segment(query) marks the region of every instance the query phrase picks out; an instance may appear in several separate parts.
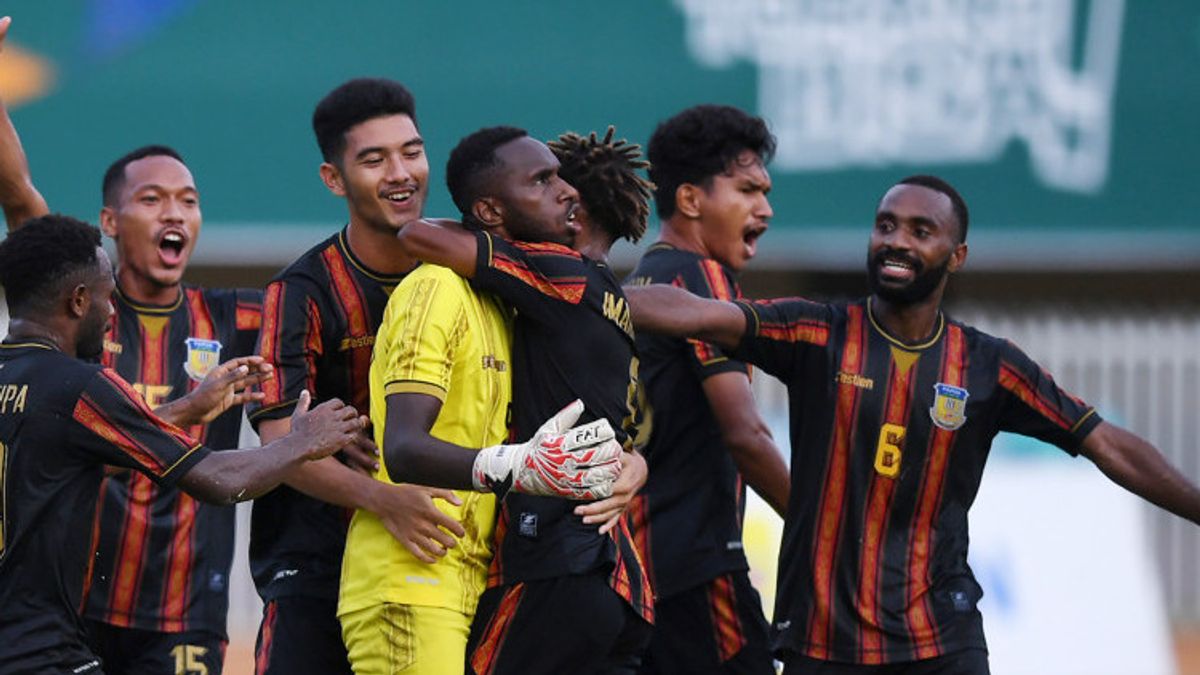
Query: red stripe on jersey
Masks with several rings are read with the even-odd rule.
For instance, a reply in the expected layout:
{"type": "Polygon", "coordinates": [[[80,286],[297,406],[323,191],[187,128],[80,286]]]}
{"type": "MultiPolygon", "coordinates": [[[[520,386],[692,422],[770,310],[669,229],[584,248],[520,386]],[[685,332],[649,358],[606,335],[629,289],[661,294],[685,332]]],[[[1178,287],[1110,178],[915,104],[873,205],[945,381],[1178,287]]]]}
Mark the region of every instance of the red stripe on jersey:
{"type": "MultiPolygon", "coordinates": [[[[933,547],[933,524],[941,502],[949,456],[956,433],[934,426],[920,491],[910,547],[908,582],[908,609],[906,616],[918,660],[941,655],[940,635],[932,620],[933,612],[928,591],[931,587],[930,570],[931,551],[933,547]]],[[[958,326],[950,325],[947,333],[940,382],[957,387],[964,387],[967,363],[964,334],[958,326]]]]}
{"type": "Polygon", "coordinates": [[[747,640],[742,628],[737,610],[736,596],[730,575],[723,575],[714,579],[710,584],[708,590],[710,615],[719,661],[725,663],[734,657],[745,647],[747,640]]]}
{"type": "Polygon", "coordinates": [[[629,529],[629,514],[624,514],[608,535],[613,542],[616,552],[616,563],[609,577],[609,584],[619,596],[627,601],[635,612],[649,623],[654,623],[653,591],[650,580],[646,572],[647,567],[634,542],[629,529]]]}
{"type": "Polygon", "coordinates": [[[503,563],[503,543],[507,532],[508,512],[507,505],[502,503],[497,516],[493,540],[493,548],[495,552],[492,561],[489,565],[487,587],[491,588],[504,584],[503,563]]]}
{"type": "Polygon", "coordinates": [[[531,270],[522,263],[496,253],[491,261],[493,268],[514,278],[537,290],[546,296],[573,304],[578,304],[582,301],[587,282],[585,277],[567,277],[551,279],[531,270]]]}
{"type": "Polygon", "coordinates": [[[316,355],[321,354],[323,350],[322,334],[323,328],[319,307],[314,299],[308,297],[306,316],[306,327],[307,333],[305,339],[306,369],[306,387],[312,393],[316,391],[317,370],[316,355]]]}
{"type": "Polygon", "coordinates": [[[776,341],[792,343],[801,342],[808,343],[818,346],[823,346],[828,343],[830,328],[828,323],[814,320],[798,320],[783,324],[777,323],[761,322],[758,331],[759,336],[776,341]]]}
{"type": "Polygon", "coordinates": [[[103,411],[85,394],[78,401],[73,413],[74,419],[90,431],[116,447],[148,471],[157,476],[161,476],[167,467],[143,445],[111,421],[103,411]]]}
{"type": "MultiPolygon", "coordinates": [[[[215,340],[215,328],[208,305],[201,290],[193,287],[185,290],[189,308],[189,336],[206,340],[215,340]]],[[[188,432],[202,443],[206,439],[207,425],[200,424],[189,427],[188,432]]],[[[200,384],[189,377],[188,383],[189,391],[193,390],[200,384]]]]}
{"type": "Polygon", "coordinates": [[[160,630],[166,632],[181,632],[187,630],[186,611],[194,569],[194,543],[197,502],[189,495],[180,491],[176,496],[176,505],[174,517],[172,538],[168,555],[161,606],[159,610],[160,630]]]}
{"type": "MultiPolygon", "coordinates": [[[[835,577],[833,572],[841,526],[846,491],[849,454],[853,444],[853,423],[857,416],[860,389],[848,383],[839,383],[834,418],[834,425],[822,490],[813,565],[814,601],[808,641],[810,645],[806,655],[818,659],[829,659],[833,625],[832,600],[835,577]]],[[[858,305],[848,308],[847,333],[842,355],[841,372],[861,374],[866,364],[866,359],[863,311],[858,305]]]]}
{"type": "MultiPolygon", "coordinates": [[[[322,259],[332,282],[334,293],[346,319],[349,336],[355,338],[372,336],[374,332],[371,327],[366,302],[362,294],[337,246],[330,246],[322,252],[322,259]]],[[[347,380],[353,399],[351,403],[363,414],[369,414],[369,389],[367,385],[371,354],[371,348],[353,347],[347,363],[347,380]]]]}
{"type": "Polygon", "coordinates": [[[99,372],[112,386],[120,391],[128,401],[136,407],[154,427],[168,435],[178,443],[188,448],[196,446],[198,442],[183,430],[157,416],[151,409],[142,396],[113,370],[105,368],[99,372]]]}
{"type": "Polygon", "coordinates": [[[129,627],[132,623],[132,613],[139,590],[146,555],[151,516],[151,506],[157,491],[151,480],[142,474],[134,472],[130,475],[128,503],[115,562],[105,623],[120,627],[129,627]]]}
{"type": "Polygon", "coordinates": [[[550,242],[528,242],[510,241],[508,243],[519,249],[535,255],[541,254],[545,255],[571,258],[577,260],[581,259],[580,253],[564,245],[550,242]]]}
{"type": "Polygon", "coordinates": [[[255,663],[255,675],[264,675],[269,667],[277,616],[277,602],[273,600],[268,602],[265,608],[264,617],[259,630],[259,634],[256,646],[255,663]]]}
{"type": "Polygon", "coordinates": [[[111,323],[110,328],[105,337],[105,342],[106,348],[102,349],[101,360],[101,364],[107,368],[115,368],[118,354],[107,348],[108,343],[120,345],[120,322],[114,319],[111,323]]]}
{"type": "Polygon", "coordinates": [[[471,655],[471,666],[476,675],[489,675],[495,671],[499,653],[520,603],[524,590],[524,583],[518,583],[506,591],[495,612],[489,621],[479,644],[471,655]]]}
{"type": "Polygon", "coordinates": [[[284,373],[277,367],[280,362],[279,346],[282,341],[280,331],[284,323],[282,311],[285,289],[285,284],[278,282],[269,284],[264,295],[262,323],[259,339],[259,354],[269,363],[276,367],[273,376],[259,386],[265,395],[262,405],[267,407],[281,403],[284,389],[284,373]]]}
{"type": "MultiPolygon", "coordinates": [[[[881,664],[883,660],[883,641],[881,629],[879,586],[883,571],[881,561],[888,520],[897,479],[876,473],[872,477],[868,496],[859,573],[858,606],[860,633],[860,662],[864,664],[881,664]]],[[[902,374],[893,359],[890,368],[889,386],[885,400],[885,423],[904,426],[910,414],[911,395],[917,364],[913,363],[902,374]]],[[[900,444],[903,454],[903,439],[900,444]]]]}
{"type": "MultiPolygon", "coordinates": [[[[648,501],[648,495],[642,494],[632,498],[628,509],[631,514],[631,532],[633,536],[633,543],[639,555],[643,561],[653,561],[650,535],[651,523],[650,511],[648,501]]],[[[657,585],[657,581],[654,576],[654,570],[652,564],[646,568],[648,578],[652,585],[657,585]]]]}
{"type": "Polygon", "coordinates": [[[263,309],[261,305],[257,304],[238,302],[236,306],[235,315],[235,324],[236,330],[242,331],[259,330],[262,323],[262,319],[263,309]]]}
{"type": "Polygon", "coordinates": [[[83,591],[80,597],[80,604],[76,611],[82,615],[87,603],[91,588],[101,529],[101,517],[103,512],[108,485],[109,477],[105,476],[101,482],[97,502],[94,513],[91,542],[88,550],[90,554],[84,578],[83,591]]]}
{"type": "Polygon", "coordinates": [[[1027,378],[1022,373],[1006,363],[1002,363],[998,381],[1000,386],[1007,390],[1048,420],[1065,430],[1070,430],[1073,424],[1054,403],[1041,394],[1027,378]]]}
{"type": "Polygon", "coordinates": [[[714,260],[708,259],[701,260],[701,269],[710,293],[710,297],[718,300],[727,301],[731,300],[735,297],[735,293],[728,282],[720,263],[714,260]]]}

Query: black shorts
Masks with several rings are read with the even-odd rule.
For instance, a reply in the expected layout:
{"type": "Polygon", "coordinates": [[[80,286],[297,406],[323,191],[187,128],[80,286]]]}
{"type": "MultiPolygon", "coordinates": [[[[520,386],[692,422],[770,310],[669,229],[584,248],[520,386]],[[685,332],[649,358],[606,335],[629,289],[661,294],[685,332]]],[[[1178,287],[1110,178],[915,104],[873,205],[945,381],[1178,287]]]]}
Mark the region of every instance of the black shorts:
{"type": "Polygon", "coordinates": [[[880,665],[867,665],[822,661],[798,655],[792,655],[785,659],[784,675],[990,675],[987,651],[981,649],[969,649],[929,659],[880,665]]]}
{"type": "Polygon", "coordinates": [[[747,570],[728,573],[701,585],[656,602],[656,619],[650,644],[639,673],[645,675],[775,675],[774,661],[770,650],[769,629],[762,609],[760,596],[751,584],[747,570]]]}
{"type": "Polygon", "coordinates": [[[353,675],[342,637],[341,626],[336,614],[337,601],[294,596],[273,599],[264,606],[264,615],[257,637],[255,653],[255,675],[293,675],[307,673],[319,673],[323,675],[353,675]]]}
{"type": "Polygon", "coordinates": [[[89,642],[96,655],[100,657],[105,672],[133,675],[161,675],[165,674],[186,675],[221,675],[228,640],[215,633],[206,631],[190,631],[171,633],[118,627],[97,621],[86,620],[89,642]]]}
{"type": "Polygon", "coordinates": [[[609,586],[606,574],[589,574],[526,582],[488,589],[481,597],[468,641],[466,672],[478,675],[562,675],[633,675],[641,663],[642,654],[649,641],[651,625],[634,612],[631,606],[609,586]]]}

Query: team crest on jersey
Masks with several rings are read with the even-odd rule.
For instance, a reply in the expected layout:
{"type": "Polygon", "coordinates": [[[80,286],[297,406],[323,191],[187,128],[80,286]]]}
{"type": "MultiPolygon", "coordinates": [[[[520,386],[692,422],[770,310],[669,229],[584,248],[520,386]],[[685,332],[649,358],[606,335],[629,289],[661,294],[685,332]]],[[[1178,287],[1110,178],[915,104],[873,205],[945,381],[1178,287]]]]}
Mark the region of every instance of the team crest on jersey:
{"type": "Polygon", "coordinates": [[[958,430],[966,421],[965,409],[969,394],[966,389],[943,383],[938,383],[934,385],[935,398],[930,410],[930,415],[934,424],[938,427],[948,431],[958,430]]]}
{"type": "Polygon", "coordinates": [[[219,363],[220,352],[222,345],[219,341],[196,338],[187,338],[185,342],[187,353],[184,369],[190,378],[198,382],[203,380],[219,363]]]}

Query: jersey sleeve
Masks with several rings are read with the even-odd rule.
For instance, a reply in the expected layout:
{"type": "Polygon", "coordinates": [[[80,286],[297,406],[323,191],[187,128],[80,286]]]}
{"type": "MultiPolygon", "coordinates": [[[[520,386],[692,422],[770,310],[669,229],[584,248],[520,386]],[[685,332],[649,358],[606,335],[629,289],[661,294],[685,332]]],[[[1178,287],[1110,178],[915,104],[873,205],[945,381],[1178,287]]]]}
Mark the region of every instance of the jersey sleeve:
{"type": "Polygon", "coordinates": [[[471,284],[480,290],[492,293],[514,307],[523,317],[544,323],[556,320],[564,308],[578,306],[583,300],[587,284],[587,264],[578,253],[563,245],[543,243],[511,242],[484,232],[476,232],[478,246],[476,268],[471,284]]]}
{"type": "Polygon", "coordinates": [[[385,349],[380,350],[375,356],[382,361],[376,365],[383,368],[382,381],[385,395],[401,393],[419,393],[433,396],[444,402],[451,385],[451,371],[455,360],[453,355],[467,331],[467,312],[464,282],[449,269],[423,264],[399,285],[390,298],[380,330],[389,336],[385,349]]]}
{"type": "MultiPolygon", "coordinates": [[[[687,269],[673,280],[672,285],[681,287],[700,297],[728,301],[740,298],[740,290],[726,269],[717,261],[710,259],[699,259],[695,265],[687,269]]],[[[719,347],[699,340],[688,339],[688,359],[692,369],[700,381],[717,374],[728,372],[739,372],[749,375],[749,369],[746,364],[725,354],[719,347]]]]}
{"type": "Polygon", "coordinates": [[[141,396],[113,370],[105,368],[98,371],[83,388],[73,410],[73,447],[105,463],[140,471],[159,484],[172,485],[210,451],[181,429],[163,420],[153,413],[141,396]]]}
{"type": "Polygon", "coordinates": [[[315,376],[317,361],[324,351],[321,314],[308,284],[296,279],[286,278],[272,281],[265,291],[261,313],[261,323],[256,350],[274,369],[273,377],[260,386],[265,396],[263,401],[252,404],[247,408],[248,418],[256,427],[263,419],[281,419],[291,415],[301,392],[306,389],[317,396],[315,376]]]}
{"type": "Polygon", "coordinates": [[[999,420],[999,429],[1033,437],[1055,445],[1072,455],[1077,455],[1084,438],[1102,421],[1094,409],[1058,386],[1051,375],[1010,342],[1004,341],[1001,350],[997,384],[1005,396],[999,420]]]}
{"type": "Polygon", "coordinates": [[[829,342],[832,320],[831,306],[798,298],[785,299],[754,301],[736,301],[745,316],[746,328],[741,342],[734,353],[734,357],[759,367],[786,382],[798,374],[802,356],[810,349],[824,349],[829,342]]]}

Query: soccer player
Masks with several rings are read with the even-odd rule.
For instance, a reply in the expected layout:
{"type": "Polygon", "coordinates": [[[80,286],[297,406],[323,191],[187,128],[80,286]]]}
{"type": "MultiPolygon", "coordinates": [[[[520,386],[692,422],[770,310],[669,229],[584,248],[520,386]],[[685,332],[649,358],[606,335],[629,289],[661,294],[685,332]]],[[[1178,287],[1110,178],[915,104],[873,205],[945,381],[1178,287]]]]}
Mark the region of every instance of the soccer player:
{"type": "MultiPolygon", "coordinates": [[[[758,594],[751,584],[742,542],[745,490],[743,478],[783,517],[790,489],[786,464],[755,404],[747,366],[706,343],[639,332],[637,344],[642,363],[641,375],[657,422],[645,452],[650,476],[636,504],[645,519],[656,604],[656,622],[641,673],[774,673],[767,624],[758,594]]],[[[767,168],[776,144],[764,121],[730,106],[702,105],[688,108],[658,125],[648,143],[649,171],[661,224],[661,237],[646,252],[625,283],[673,283],[699,296],[724,300],[742,297],[734,276],[750,261],[773,213],[767,195],[772,185],[767,168]]]]}
{"type": "MultiPolygon", "coordinates": [[[[575,398],[582,399],[590,419],[608,419],[627,448],[632,449],[643,420],[632,331],[620,286],[604,261],[614,240],[624,237],[635,241],[644,232],[650,190],[634,171],[639,152],[621,141],[566,135],[555,144],[555,151],[515,127],[490,127],[466,136],[453,151],[447,167],[447,185],[469,231],[444,228],[420,221],[406,225],[399,237],[413,256],[448,267],[468,279],[477,290],[494,293],[517,309],[513,348],[513,438],[532,438],[542,421],[575,398]],[[517,241],[506,241],[488,231],[501,226],[517,241]],[[558,174],[561,163],[580,191],[558,174]]],[[[612,498],[580,506],[561,498],[508,493],[503,502],[497,535],[498,549],[473,626],[468,652],[468,669],[476,673],[634,672],[647,641],[653,616],[652,595],[623,507],[644,480],[644,461],[634,452],[624,455],[628,473],[612,498]]],[[[397,467],[406,480],[436,484],[454,479],[451,462],[438,460],[430,453],[397,467]]]]}
{"type": "MultiPolygon", "coordinates": [[[[102,362],[128,381],[158,413],[196,388],[221,360],[252,355],[260,321],[261,291],[246,289],[204,289],[181,282],[201,229],[200,197],[192,175],[180,155],[168,146],[145,146],[116,159],[103,175],[101,229],[117,243],[116,320],[106,336],[102,362]]],[[[112,670],[131,673],[172,671],[177,663],[202,664],[213,675],[221,672],[227,635],[228,582],[234,547],[235,507],[201,503],[174,487],[157,485],[142,473],[124,472],[106,477],[101,486],[96,524],[92,581],[83,608],[94,650],[112,670]]],[[[10,231],[29,217],[48,214],[48,207],[33,185],[19,140],[6,113],[0,108],[0,183],[11,188],[0,193],[10,231]]],[[[210,421],[190,427],[187,432],[212,449],[237,448],[242,415],[241,402],[210,421]]]]}
{"type": "Polygon", "coordinates": [[[786,661],[786,673],[988,673],[988,659],[977,602],[982,593],[967,564],[967,512],[976,495],[992,438],[1000,431],[1023,433],[1090,459],[1115,483],[1178,515],[1200,523],[1200,491],[1165,461],[1157,449],[1132,433],[1100,419],[1095,410],[1058,387],[1052,377],[1012,344],[946,317],[940,306],[949,277],[963,267],[967,256],[968,209],[957,190],[934,176],[912,176],[889,188],[878,205],[868,251],[869,299],[828,305],[796,299],[737,304],[701,299],[664,284],[627,289],[635,324],[642,330],[706,339],[781,378],[789,386],[793,485],[783,537],[775,619],[777,655],[786,661]]]}
{"type": "MultiPolygon", "coordinates": [[[[390,292],[417,263],[401,249],[394,234],[404,222],[420,217],[427,191],[428,163],[417,126],[413,96],[398,82],[380,79],[353,79],[332,90],[317,105],[311,121],[322,156],[320,176],[331,193],[346,200],[349,224],[277,275],[267,288],[258,352],[275,367],[275,378],[262,386],[266,398],[249,416],[265,443],[286,433],[300,391],[311,390],[316,401],[339,397],[369,414],[369,372],[373,344],[390,292]]],[[[256,651],[257,673],[350,673],[337,614],[339,579],[346,533],[352,508],[375,513],[384,528],[420,560],[433,562],[466,533],[462,525],[436,507],[433,497],[456,503],[452,491],[386,484],[331,459],[301,467],[281,488],[254,503],[250,553],[253,577],[266,604],[256,651]]],[[[360,443],[375,448],[366,437],[360,443]]]]}
{"type": "MultiPolygon", "coordinates": [[[[11,317],[8,336],[0,349],[0,551],[0,673],[99,673],[102,665],[85,643],[85,627],[78,612],[88,575],[96,573],[89,562],[90,533],[104,464],[133,469],[164,485],[175,485],[201,499],[226,504],[251,497],[273,487],[283,475],[308,459],[325,456],[346,444],[366,423],[351,407],[332,400],[307,413],[308,395],[297,408],[294,433],[261,449],[214,453],[183,430],[155,415],[136,391],[111,369],[82,361],[101,356],[106,326],[113,318],[114,274],[96,228],[62,215],[34,218],[0,244],[0,284],[4,287],[11,317]]],[[[224,368],[226,385],[212,390],[190,421],[180,406],[168,406],[176,420],[192,422],[229,407],[242,367],[224,368]]]]}

